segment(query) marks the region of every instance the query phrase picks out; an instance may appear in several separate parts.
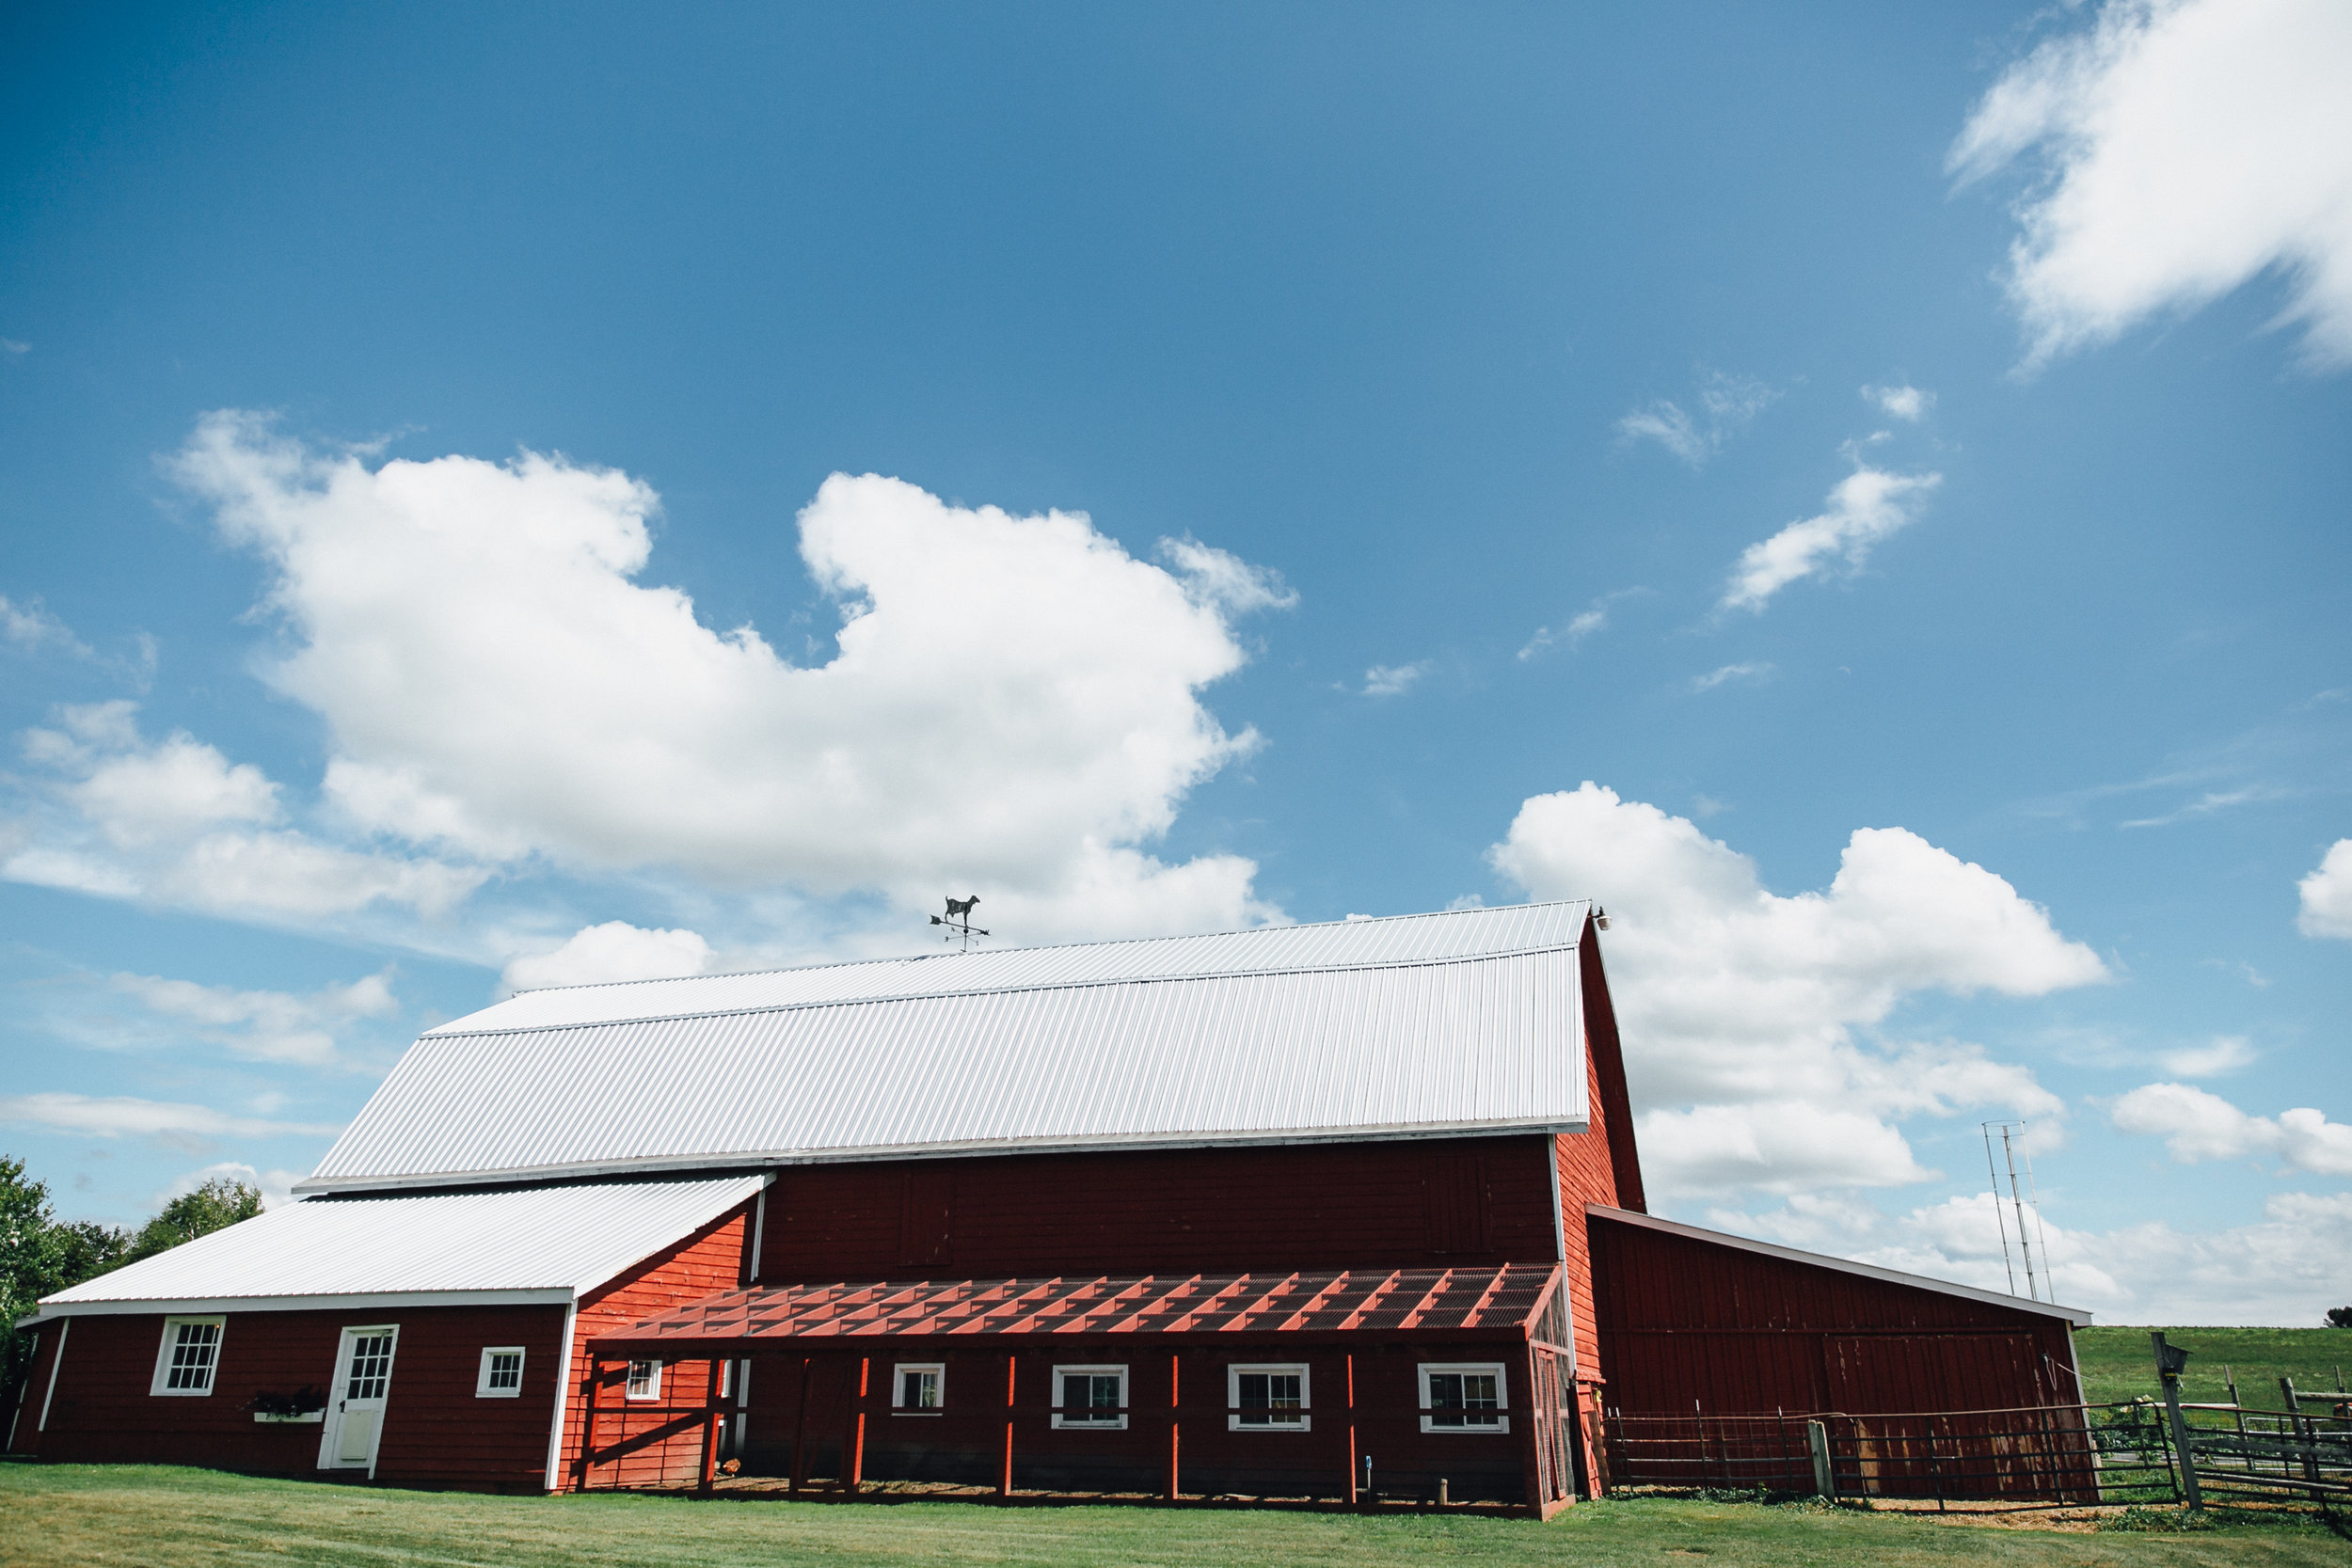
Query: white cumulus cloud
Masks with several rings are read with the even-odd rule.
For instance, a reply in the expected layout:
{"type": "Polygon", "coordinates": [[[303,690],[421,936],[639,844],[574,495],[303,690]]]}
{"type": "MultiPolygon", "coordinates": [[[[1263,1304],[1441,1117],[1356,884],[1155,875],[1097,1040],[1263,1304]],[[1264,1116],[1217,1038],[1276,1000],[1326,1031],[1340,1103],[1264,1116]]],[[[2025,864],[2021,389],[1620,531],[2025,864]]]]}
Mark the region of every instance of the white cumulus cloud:
{"type": "Polygon", "coordinates": [[[1760,612],[1774,594],[1796,580],[1830,573],[1841,564],[1851,571],[1863,566],[1872,546],[1914,521],[1927,495],[1942,483],[1939,473],[1903,475],[1862,466],[1833,488],[1824,512],[1790,524],[1742,552],[1720,602],[1720,610],[1747,609],[1760,612]]]}
{"type": "Polygon", "coordinates": [[[712,951],[705,938],[691,929],[664,928],[646,929],[617,920],[581,928],[560,946],[548,952],[517,957],[504,967],[501,985],[508,990],[633,980],[684,977],[703,974],[711,966],[712,951]]]}
{"type": "Polygon", "coordinates": [[[2307,936],[2352,940],[2352,838],[2337,840],[2327,852],[2318,867],[2299,880],[2298,928],[2307,936]]]}
{"type": "MultiPolygon", "coordinates": [[[[2044,1221],[2033,1229],[2037,1283],[2043,1297],[2094,1311],[2110,1323],[2319,1326],[2325,1311],[2352,1294],[2342,1259],[2352,1250],[2352,1194],[2317,1195],[2293,1192],[2269,1195],[2257,1220],[2211,1231],[2184,1233],[2159,1219],[2106,1232],[2069,1229],[2044,1221]]],[[[1993,1290],[2025,1291],[2026,1283],[2013,1213],[2006,1198],[1979,1191],[1893,1216],[1848,1196],[1799,1195],[1767,1214],[1714,1212],[1708,1221],[1725,1228],[1885,1267],[1993,1290]],[[2003,1262],[2003,1228],[2009,1232],[2010,1257],[2003,1262]]]]}
{"type": "Polygon", "coordinates": [[[1949,152],[1948,167],[1965,182],[1984,177],[2040,149],[2047,170],[2022,200],[2007,283],[2029,337],[2032,361],[2108,341],[2158,311],[2194,309],[2270,271],[2283,276],[2292,293],[2285,316],[2304,325],[2306,354],[2322,366],[2352,362],[2352,10],[2338,0],[2109,0],[2088,27],[2047,41],[2005,72],[1979,103],[1949,152]]]}
{"type": "Polygon", "coordinates": [[[486,879],[486,871],[421,858],[339,847],[283,825],[278,786],[250,764],[231,764],[217,750],[183,733],[151,742],[138,733],[135,704],[119,701],[61,708],[56,728],[33,728],[22,736],[23,755],[35,768],[36,809],[23,832],[29,840],[0,863],[0,878],[226,914],[310,921],[389,904],[432,917],[445,913],[486,879]]]}
{"type": "Polygon", "coordinates": [[[1933,408],[1936,398],[1933,392],[1907,385],[1894,387],[1866,386],[1861,389],[1861,395],[1891,418],[1916,424],[1933,408]]]}
{"type": "Polygon", "coordinates": [[[1148,852],[1190,788],[1258,743],[1254,733],[1229,734],[1200,702],[1200,690],[1245,662],[1232,617],[1295,600],[1274,575],[1191,539],[1161,542],[1168,569],[1131,557],[1081,515],[956,507],[896,479],[834,475],[798,517],[803,562],[843,617],[831,658],[799,664],[749,626],[712,629],[680,590],[639,580],[650,564],[658,498],[630,476],[532,453],[502,465],[456,456],[378,465],[283,440],[257,417],[224,413],[205,419],[175,466],[181,481],[214,506],[224,537],[259,554],[273,574],[268,600],[294,641],[269,679],[325,718],[333,743],[326,790],[356,825],[493,861],[536,854],[579,870],[676,869],[707,887],[788,887],[819,896],[877,890],[911,910],[952,883],[1023,917],[1022,939],[1239,925],[1279,914],[1251,895],[1252,862],[1223,855],[1168,865],[1148,852]]]}
{"type": "Polygon", "coordinates": [[[2112,1121],[2122,1132],[2165,1138],[2167,1150],[2176,1162],[2234,1161],[2270,1154],[2296,1169],[2326,1176],[2352,1176],[2352,1126],[2330,1122],[2319,1109],[2291,1108],[2274,1118],[2248,1114],[2225,1099],[2183,1084],[2160,1083],[2144,1085],[2122,1097],[2113,1107],[2112,1121]]]}
{"type": "Polygon", "coordinates": [[[1947,1116],[1975,1105],[2050,1117],[2063,1109],[2025,1068],[1994,1060],[1967,1042],[1883,1041],[1868,1037],[1910,993],[1924,991],[2033,996],[2105,979],[2103,963],[2002,879],[1899,829],[1856,830],[1828,889],[1783,896],[1763,888],[1753,862],[1681,818],[1591,784],[1528,800],[1489,858],[1499,872],[1537,897],[1597,897],[1613,917],[1606,946],[1647,1173],[1660,1193],[1898,1184],[1924,1176],[1895,1122],[1911,1115],[1947,1116]]]}

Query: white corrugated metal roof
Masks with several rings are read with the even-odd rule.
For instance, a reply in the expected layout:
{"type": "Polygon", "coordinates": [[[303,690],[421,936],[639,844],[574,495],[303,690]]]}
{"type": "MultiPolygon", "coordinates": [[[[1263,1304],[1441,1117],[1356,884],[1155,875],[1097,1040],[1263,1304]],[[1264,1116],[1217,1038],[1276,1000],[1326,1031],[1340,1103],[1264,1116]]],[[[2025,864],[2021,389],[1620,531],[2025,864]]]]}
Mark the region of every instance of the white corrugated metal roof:
{"type": "Polygon", "coordinates": [[[322,1191],[615,1171],[939,1154],[1575,1129],[1586,1120],[1577,947],[1588,906],[1576,902],[1224,934],[834,966],[761,974],[565,989],[524,994],[429,1033],[414,1045],[300,1190],[322,1191]]]}
{"type": "Polygon", "coordinates": [[[1136,981],[1433,963],[1575,946],[1590,905],[1572,901],[1251,929],[1236,932],[993,951],[955,952],[759,973],[564,987],[524,992],[429,1032],[443,1035],[842,1003],[1136,981]]]}
{"type": "Polygon", "coordinates": [[[769,1178],[742,1174],[691,1180],[612,1182],[515,1189],[318,1198],[286,1205],[41,1300],[41,1317],[127,1311],[287,1309],[330,1296],[345,1307],[436,1304],[444,1298],[566,1301],[616,1276],[755,1194],[769,1178]]]}

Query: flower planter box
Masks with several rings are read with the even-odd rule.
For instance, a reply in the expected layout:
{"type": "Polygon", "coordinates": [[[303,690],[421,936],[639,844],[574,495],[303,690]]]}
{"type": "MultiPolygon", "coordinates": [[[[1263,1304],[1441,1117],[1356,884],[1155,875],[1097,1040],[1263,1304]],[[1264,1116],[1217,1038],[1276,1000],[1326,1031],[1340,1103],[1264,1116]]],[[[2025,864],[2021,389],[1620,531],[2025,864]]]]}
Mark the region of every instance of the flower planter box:
{"type": "Polygon", "coordinates": [[[294,1414],[278,1414],[256,1412],[253,1418],[257,1423],[310,1423],[314,1424],[323,1422],[324,1410],[294,1414]]]}

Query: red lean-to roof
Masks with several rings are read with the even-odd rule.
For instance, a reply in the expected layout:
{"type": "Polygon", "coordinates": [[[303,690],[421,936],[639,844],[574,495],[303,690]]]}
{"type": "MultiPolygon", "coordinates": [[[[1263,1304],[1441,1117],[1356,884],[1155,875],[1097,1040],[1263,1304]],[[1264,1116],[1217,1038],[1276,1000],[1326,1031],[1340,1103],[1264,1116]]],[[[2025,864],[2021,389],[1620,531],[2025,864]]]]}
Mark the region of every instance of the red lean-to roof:
{"type": "Polygon", "coordinates": [[[810,1284],[748,1288],[722,1293],[595,1338],[595,1354],[693,1358],[698,1353],[741,1356],[753,1347],[840,1338],[1149,1335],[1201,1338],[1264,1335],[1436,1339],[1531,1338],[1560,1279],[1559,1265],[1112,1277],[810,1284]]]}

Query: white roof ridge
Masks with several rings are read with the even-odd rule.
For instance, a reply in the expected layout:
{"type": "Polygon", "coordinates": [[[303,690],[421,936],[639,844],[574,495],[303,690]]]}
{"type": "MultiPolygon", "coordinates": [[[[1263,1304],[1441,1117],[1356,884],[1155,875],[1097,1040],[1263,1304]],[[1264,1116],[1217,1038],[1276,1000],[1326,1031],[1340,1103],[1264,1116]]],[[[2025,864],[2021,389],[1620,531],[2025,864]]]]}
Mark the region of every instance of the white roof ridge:
{"type": "MultiPolygon", "coordinates": [[[[490,1027],[456,1028],[463,1019],[421,1033],[420,1040],[466,1038],[627,1024],[652,1023],[895,1003],[1024,994],[1126,986],[1231,981],[1325,974],[1359,973],[1487,962],[1573,950],[1581,944],[1579,939],[1534,943],[1485,952],[1353,962],[1327,960],[1285,967],[1099,976],[919,991],[883,991],[663,1013],[627,1013],[605,1018],[490,1027]]],[[[578,987],[549,988],[528,994],[648,983],[618,980],[578,987]]],[[[720,979],[737,975],[669,977],[673,979],[720,979]]],[[[788,970],[744,972],[750,974],[799,973],[788,970]]],[[[809,967],[848,969],[852,964],[809,967]]],[[[910,960],[863,960],[874,963],[910,960]]]]}
{"type": "MultiPolygon", "coordinates": [[[[1555,899],[1454,910],[1415,911],[1385,916],[1350,916],[1329,921],[1273,923],[1227,929],[1083,942],[1053,942],[989,949],[982,953],[923,953],[694,974],[584,982],[516,989],[507,998],[625,986],[671,984],[913,963],[972,957],[991,958],[1076,948],[1103,948],[1222,938],[1415,920],[1425,920],[1592,903],[1591,899],[1555,899]]],[[[1318,965],[1322,969],[1380,966],[1318,965]]],[[[1281,970],[1263,973],[1303,973],[1307,970],[1281,970]]],[[[1009,990],[1046,989],[1041,987],[1016,987],[1009,990]]],[[[1550,950],[1547,947],[1530,947],[1526,951],[1550,950]]]]}

